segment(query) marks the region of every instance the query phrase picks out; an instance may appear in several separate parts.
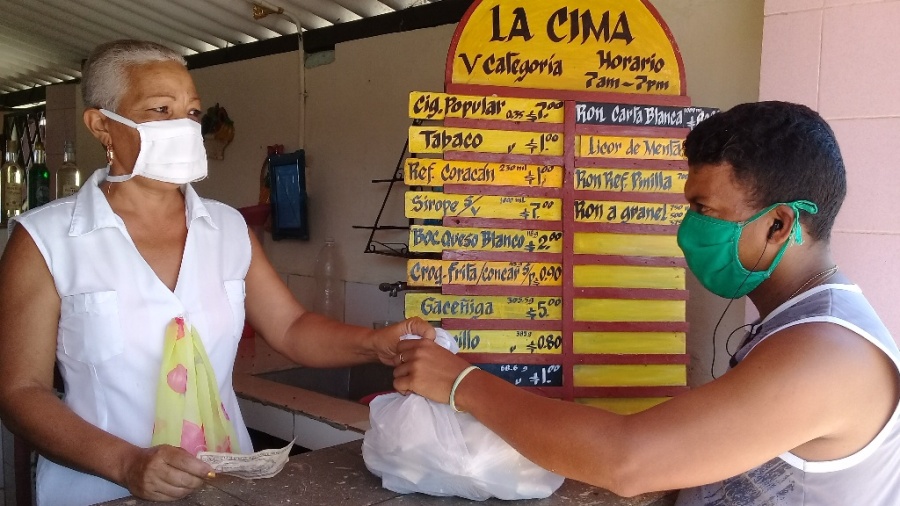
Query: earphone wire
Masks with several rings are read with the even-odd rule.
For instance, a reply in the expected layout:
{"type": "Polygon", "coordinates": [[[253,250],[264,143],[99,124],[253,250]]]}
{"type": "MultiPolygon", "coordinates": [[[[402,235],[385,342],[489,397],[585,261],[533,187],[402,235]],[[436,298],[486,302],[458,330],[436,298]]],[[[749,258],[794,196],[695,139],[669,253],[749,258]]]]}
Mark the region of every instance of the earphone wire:
{"type": "MultiPolygon", "coordinates": [[[[768,247],[768,241],[766,241],[764,248],[754,265],[748,272],[743,281],[739,284],[719,318],[714,328],[712,337],[713,355],[710,370],[711,377],[716,380],[715,369],[717,350],[716,338],[719,326],[723,320],[725,315],[733,302],[737,299],[737,294],[758,266],[768,247]]],[[[726,348],[726,352],[729,352],[728,347],[728,343],[736,331],[742,328],[753,325],[751,324],[746,324],[737,328],[729,334],[725,344],[726,348]]]]}

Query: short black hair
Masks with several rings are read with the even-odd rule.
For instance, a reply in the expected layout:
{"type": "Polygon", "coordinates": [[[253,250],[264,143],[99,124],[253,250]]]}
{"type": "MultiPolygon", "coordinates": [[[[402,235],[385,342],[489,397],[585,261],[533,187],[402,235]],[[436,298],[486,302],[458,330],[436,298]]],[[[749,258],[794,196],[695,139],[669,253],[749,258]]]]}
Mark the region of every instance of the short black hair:
{"type": "Polygon", "coordinates": [[[685,151],[689,166],[695,167],[726,162],[732,166],[738,182],[750,190],[751,203],[761,208],[775,203],[808,200],[819,206],[816,215],[801,214],[802,223],[813,239],[828,241],[832,227],[846,194],[846,179],[844,163],[833,131],[820,115],[806,106],[785,102],[769,101],[741,104],[702,121],[686,138],[685,151]]]}

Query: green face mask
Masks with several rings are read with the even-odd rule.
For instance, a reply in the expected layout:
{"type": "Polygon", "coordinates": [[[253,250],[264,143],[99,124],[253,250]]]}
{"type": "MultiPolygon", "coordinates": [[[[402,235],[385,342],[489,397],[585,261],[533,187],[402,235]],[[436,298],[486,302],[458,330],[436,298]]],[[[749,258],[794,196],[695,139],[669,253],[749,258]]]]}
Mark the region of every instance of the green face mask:
{"type": "Polygon", "coordinates": [[[746,295],[755,289],[770,276],[779,263],[786,249],[793,242],[802,245],[802,233],[799,216],[801,210],[815,215],[819,208],[813,203],[802,199],[789,203],[777,203],[765,208],[744,222],[731,222],[702,215],[691,210],[688,211],[678,230],[677,241],[684,254],[688,266],[704,287],[720,297],[734,299],[746,295]],[[749,271],[741,263],[738,254],[739,241],[743,228],[764,215],[779,205],[786,205],[794,209],[794,219],[791,225],[792,237],[785,242],[766,271],[749,271]]]}

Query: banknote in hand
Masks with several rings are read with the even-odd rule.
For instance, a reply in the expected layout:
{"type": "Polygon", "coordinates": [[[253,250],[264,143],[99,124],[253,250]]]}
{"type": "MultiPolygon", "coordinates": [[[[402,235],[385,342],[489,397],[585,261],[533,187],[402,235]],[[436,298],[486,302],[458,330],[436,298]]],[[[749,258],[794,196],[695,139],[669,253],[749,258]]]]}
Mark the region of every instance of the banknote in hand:
{"type": "Polygon", "coordinates": [[[245,479],[260,479],[273,477],[281,471],[289,459],[289,453],[294,441],[280,449],[271,449],[259,451],[252,454],[241,454],[210,452],[201,452],[197,454],[197,458],[211,465],[215,472],[228,474],[245,479]]]}

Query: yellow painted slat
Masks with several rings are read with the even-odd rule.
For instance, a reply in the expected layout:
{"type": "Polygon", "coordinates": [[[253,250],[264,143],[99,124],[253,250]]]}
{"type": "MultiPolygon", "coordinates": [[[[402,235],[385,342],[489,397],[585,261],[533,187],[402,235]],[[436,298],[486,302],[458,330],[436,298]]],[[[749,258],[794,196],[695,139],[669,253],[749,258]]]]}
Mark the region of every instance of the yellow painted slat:
{"type": "Polygon", "coordinates": [[[681,332],[575,332],[573,336],[574,353],[579,354],[686,354],[686,344],[685,333],[681,332]]]}
{"type": "Polygon", "coordinates": [[[457,330],[448,332],[454,337],[462,352],[475,353],[509,353],[532,354],[560,354],[562,350],[562,334],[558,331],[489,330],[457,330]]]}
{"type": "Polygon", "coordinates": [[[689,206],[685,204],[677,204],[638,202],[607,201],[575,200],[575,220],[579,222],[598,223],[642,224],[653,225],[676,225],[680,224],[689,206]]]}
{"type": "Polygon", "coordinates": [[[410,228],[409,247],[411,252],[441,252],[445,250],[486,251],[560,253],[562,249],[562,233],[557,231],[500,229],[463,228],[415,225],[410,228]]]}
{"type": "Polygon", "coordinates": [[[687,171],[638,169],[577,168],[575,172],[575,181],[576,189],[613,192],[641,192],[682,194],[687,176],[687,171]]]}
{"type": "Polygon", "coordinates": [[[489,130],[427,126],[414,126],[409,128],[409,153],[439,154],[448,151],[457,151],[487,153],[502,153],[528,155],[561,156],[563,152],[563,135],[558,133],[549,133],[514,131],[489,130]]]}
{"type": "Polygon", "coordinates": [[[650,397],[646,398],[576,398],[574,402],[598,408],[611,412],[623,415],[628,415],[640,412],[672,399],[669,397],[650,397]]]}
{"type": "Polygon", "coordinates": [[[581,157],[606,158],[645,159],[666,160],[684,160],[683,143],[685,139],[670,138],[631,137],[585,135],[578,138],[578,151],[581,157]]]}
{"type": "Polygon", "coordinates": [[[685,273],[683,268],[666,267],[625,266],[615,265],[575,265],[574,270],[574,287],[601,287],[636,288],[685,289],[685,273]]]}
{"type": "Polygon", "coordinates": [[[441,120],[447,118],[477,119],[548,123],[562,123],[564,119],[564,103],[560,100],[533,99],[485,96],[450,95],[443,93],[414,91],[410,93],[409,108],[409,118],[416,119],[441,120]]]}
{"type": "Polygon", "coordinates": [[[686,386],[686,366],[682,364],[668,364],[634,365],[573,365],[573,377],[575,387],[607,387],[630,386],[686,386]]]}
{"type": "Polygon", "coordinates": [[[428,321],[438,321],[443,318],[502,319],[557,320],[561,320],[561,297],[523,297],[501,296],[461,296],[425,293],[407,293],[405,300],[405,317],[421,317],[428,321]]]}
{"type": "Polygon", "coordinates": [[[560,286],[562,277],[562,268],[559,264],[530,262],[449,261],[422,259],[413,259],[407,261],[407,281],[410,286],[421,287],[437,287],[447,284],[461,284],[473,286],[481,285],[488,286],[560,286]]]}
{"type": "MultiPolygon", "coordinates": [[[[437,287],[449,284],[479,286],[560,286],[562,282],[562,268],[560,264],[537,262],[492,262],[473,260],[447,260],[413,259],[406,262],[406,279],[410,286],[421,287],[437,287]]],[[[677,267],[654,267],[611,265],[576,265],[574,271],[574,286],[580,287],[635,288],[684,289],[684,269],[677,267]]]]}
{"type": "Polygon", "coordinates": [[[442,186],[446,184],[494,185],[561,188],[564,169],[560,166],[523,164],[451,161],[423,158],[409,158],[405,161],[404,172],[404,183],[413,186],[442,186]]]}
{"type": "Polygon", "coordinates": [[[685,300],[638,300],[616,299],[574,299],[574,320],[579,321],[608,321],[627,322],[656,321],[681,322],[685,321],[685,300]]]}
{"type": "Polygon", "coordinates": [[[671,257],[680,258],[684,256],[678,246],[675,235],[648,235],[601,233],[576,233],[574,241],[575,254],[619,255],[630,256],[671,257]]]}
{"type": "MultiPolygon", "coordinates": [[[[405,300],[405,310],[407,318],[418,316],[430,321],[436,321],[442,318],[524,319],[539,320],[561,320],[561,299],[557,297],[469,296],[418,293],[408,293],[405,300]]],[[[574,305],[574,316],[576,321],[614,321],[629,322],[652,321],[668,321],[681,322],[685,321],[685,301],[675,300],[576,299],[574,305]]]]}
{"type": "Polygon", "coordinates": [[[446,216],[530,220],[550,220],[557,221],[561,219],[561,208],[560,199],[549,198],[515,197],[488,195],[463,195],[434,192],[416,192],[410,191],[405,193],[405,214],[406,218],[439,219],[446,216]]]}

